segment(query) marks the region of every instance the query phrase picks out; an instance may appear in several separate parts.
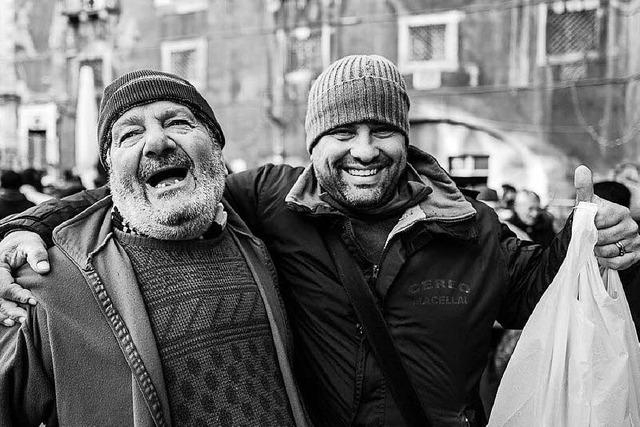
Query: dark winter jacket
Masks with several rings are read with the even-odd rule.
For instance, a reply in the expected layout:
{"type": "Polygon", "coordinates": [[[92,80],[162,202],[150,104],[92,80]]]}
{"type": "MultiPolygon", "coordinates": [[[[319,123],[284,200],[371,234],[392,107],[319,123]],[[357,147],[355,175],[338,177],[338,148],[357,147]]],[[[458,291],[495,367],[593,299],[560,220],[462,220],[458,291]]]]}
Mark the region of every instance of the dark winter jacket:
{"type": "MultiPolygon", "coordinates": [[[[124,250],[113,237],[111,219],[110,197],[92,206],[82,214],[58,227],[54,233],[55,247],[49,251],[52,271],[46,276],[40,276],[26,267],[17,282],[30,288],[40,303],[34,307],[29,307],[27,320],[18,328],[0,328],[0,426],[37,426],[42,422],[52,426],[58,425],[171,426],[165,378],[150,322],[131,264],[124,250]]],[[[248,232],[243,222],[227,206],[228,218],[227,227],[248,265],[263,298],[280,369],[291,408],[298,426],[306,426],[305,416],[290,369],[291,339],[284,311],[276,288],[269,258],[260,241],[248,232]]]]}
{"type": "MultiPolygon", "coordinates": [[[[437,426],[481,425],[485,422],[478,396],[479,379],[485,366],[492,327],[496,319],[506,328],[521,328],[562,262],[570,236],[568,229],[544,252],[539,246],[517,241],[489,207],[464,196],[431,156],[411,149],[409,161],[433,191],[425,201],[405,212],[389,238],[380,263],[369,266],[375,279],[372,284],[391,332],[424,406],[437,426]]],[[[351,236],[348,218],[323,201],[310,169],[268,165],[255,171],[232,175],[227,182],[228,198],[239,210],[253,231],[264,240],[277,266],[296,341],[295,372],[316,425],[403,425],[403,420],[358,325],[358,321],[338,277],[323,237],[324,233],[339,233],[359,259],[363,258],[351,236]]]]}
{"type": "MultiPolygon", "coordinates": [[[[410,147],[409,162],[423,179],[411,184],[431,187],[432,192],[421,204],[406,211],[392,233],[379,264],[362,267],[374,278],[372,284],[394,339],[419,395],[435,426],[481,425],[485,422],[478,396],[478,383],[486,362],[492,326],[497,319],[507,328],[521,328],[562,262],[571,235],[568,225],[547,249],[517,240],[489,207],[463,195],[431,156],[410,147]]],[[[312,419],[317,426],[402,426],[403,421],[368,345],[336,271],[324,238],[326,233],[338,233],[347,243],[357,259],[362,260],[361,248],[353,240],[348,218],[323,201],[311,169],[269,165],[256,170],[230,175],[227,181],[227,198],[253,231],[264,240],[276,265],[296,344],[294,371],[312,419]]],[[[0,228],[0,234],[15,226],[44,233],[59,214],[70,215],[83,201],[76,200],[62,207],[51,204],[0,228]]],[[[627,275],[627,281],[634,280],[637,269],[627,275]]]]}

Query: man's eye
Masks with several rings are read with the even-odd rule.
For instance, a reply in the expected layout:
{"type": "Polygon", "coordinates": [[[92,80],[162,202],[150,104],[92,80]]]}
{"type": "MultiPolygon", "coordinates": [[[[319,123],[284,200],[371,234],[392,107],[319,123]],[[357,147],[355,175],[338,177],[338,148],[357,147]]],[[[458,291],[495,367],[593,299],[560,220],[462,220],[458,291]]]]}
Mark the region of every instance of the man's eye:
{"type": "Polygon", "coordinates": [[[346,140],[352,138],[354,135],[354,133],[350,131],[346,130],[337,130],[335,131],[330,133],[331,136],[339,140],[346,140]]]}
{"type": "Polygon", "coordinates": [[[169,126],[191,126],[191,124],[188,120],[184,119],[175,119],[170,121],[166,124],[169,126]]]}
{"type": "Polygon", "coordinates": [[[378,129],[373,132],[374,136],[377,138],[383,138],[381,139],[392,137],[395,133],[395,131],[391,129],[378,129]]]}
{"type": "Polygon", "coordinates": [[[120,144],[121,145],[129,139],[133,137],[140,132],[136,131],[129,131],[125,133],[119,138],[119,142],[120,144]]]}

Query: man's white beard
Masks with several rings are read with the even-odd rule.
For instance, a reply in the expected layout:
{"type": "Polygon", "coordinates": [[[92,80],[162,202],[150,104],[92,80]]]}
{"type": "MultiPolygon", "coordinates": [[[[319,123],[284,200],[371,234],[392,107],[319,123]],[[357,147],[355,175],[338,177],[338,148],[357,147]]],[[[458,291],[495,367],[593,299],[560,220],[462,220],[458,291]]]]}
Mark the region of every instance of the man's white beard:
{"type": "Polygon", "coordinates": [[[226,170],[220,153],[217,149],[212,160],[201,162],[188,171],[195,177],[196,186],[194,190],[189,192],[182,190],[175,194],[171,194],[164,198],[161,203],[157,202],[153,204],[147,199],[144,189],[146,184],[131,176],[119,176],[114,171],[110,172],[111,191],[114,203],[125,221],[138,232],[150,237],[162,240],[186,240],[200,237],[211,225],[215,218],[216,206],[221,201],[225,183],[226,170]]]}

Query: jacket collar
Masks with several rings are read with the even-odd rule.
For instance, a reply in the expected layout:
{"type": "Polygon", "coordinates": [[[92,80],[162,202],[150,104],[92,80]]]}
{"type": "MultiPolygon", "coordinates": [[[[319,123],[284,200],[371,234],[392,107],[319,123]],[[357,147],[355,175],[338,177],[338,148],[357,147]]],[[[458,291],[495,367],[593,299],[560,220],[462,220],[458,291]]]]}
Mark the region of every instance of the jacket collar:
{"type": "Polygon", "coordinates": [[[60,247],[76,264],[82,267],[86,267],[90,256],[104,246],[112,235],[111,216],[112,203],[111,196],[107,196],[94,204],[76,216],[64,222],[55,228],[53,232],[53,241],[55,245],[60,247]]]}
{"type": "MultiPolygon", "coordinates": [[[[409,185],[428,187],[432,192],[421,202],[407,209],[402,216],[393,233],[403,231],[418,221],[451,223],[464,221],[475,217],[476,211],[434,157],[410,145],[408,151],[408,175],[416,178],[410,181],[409,185]]],[[[294,184],[285,199],[289,208],[295,210],[311,214],[337,213],[336,209],[322,199],[324,192],[318,183],[312,165],[308,165],[294,184]]]]}

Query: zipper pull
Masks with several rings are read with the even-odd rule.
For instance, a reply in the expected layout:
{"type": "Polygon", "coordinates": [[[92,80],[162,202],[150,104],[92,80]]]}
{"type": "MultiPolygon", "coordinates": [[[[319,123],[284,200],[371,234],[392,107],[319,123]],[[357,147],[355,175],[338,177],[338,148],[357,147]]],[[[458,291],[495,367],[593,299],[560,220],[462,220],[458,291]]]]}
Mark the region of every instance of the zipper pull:
{"type": "Polygon", "coordinates": [[[377,264],[373,266],[372,277],[374,281],[377,280],[379,272],[379,264],[378,266],[377,264]]]}

